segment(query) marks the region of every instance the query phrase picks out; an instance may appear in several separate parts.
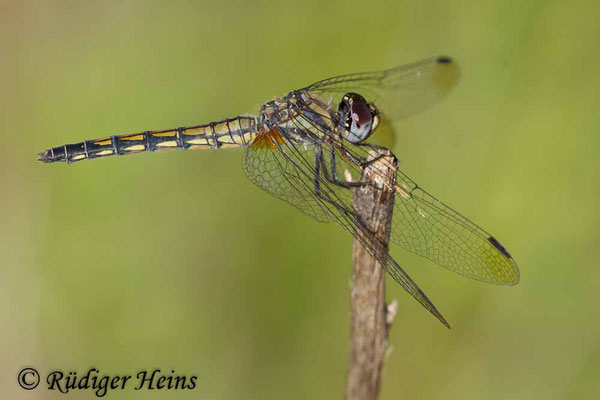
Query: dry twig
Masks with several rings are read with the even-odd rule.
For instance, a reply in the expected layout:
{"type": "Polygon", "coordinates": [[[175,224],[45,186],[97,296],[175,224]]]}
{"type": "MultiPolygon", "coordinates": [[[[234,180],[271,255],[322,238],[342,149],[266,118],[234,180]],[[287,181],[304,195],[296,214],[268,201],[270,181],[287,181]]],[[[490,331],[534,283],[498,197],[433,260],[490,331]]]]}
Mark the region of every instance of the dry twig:
{"type": "MultiPolygon", "coordinates": [[[[352,321],[351,328],[349,368],[346,393],[347,400],[376,400],[379,393],[389,325],[393,317],[389,315],[385,302],[385,271],[373,256],[362,246],[360,241],[355,239],[354,244],[351,304],[352,321]]],[[[385,156],[363,169],[362,180],[373,183],[377,187],[363,186],[352,188],[353,206],[363,223],[386,249],[389,241],[394,200],[394,189],[397,161],[389,151],[382,150],[377,152],[372,152],[371,157],[385,156]]]]}

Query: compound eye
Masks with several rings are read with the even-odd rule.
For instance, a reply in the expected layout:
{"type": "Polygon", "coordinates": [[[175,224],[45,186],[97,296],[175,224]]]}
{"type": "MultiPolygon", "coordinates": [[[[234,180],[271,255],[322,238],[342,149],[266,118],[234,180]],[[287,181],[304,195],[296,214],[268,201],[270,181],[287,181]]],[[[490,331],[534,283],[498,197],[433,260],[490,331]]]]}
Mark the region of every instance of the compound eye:
{"type": "Polygon", "coordinates": [[[345,115],[346,121],[346,129],[349,131],[348,140],[354,143],[359,143],[369,137],[372,132],[374,117],[373,109],[365,99],[360,95],[353,93],[349,93],[343,98],[348,100],[349,109],[347,115],[345,115]]]}

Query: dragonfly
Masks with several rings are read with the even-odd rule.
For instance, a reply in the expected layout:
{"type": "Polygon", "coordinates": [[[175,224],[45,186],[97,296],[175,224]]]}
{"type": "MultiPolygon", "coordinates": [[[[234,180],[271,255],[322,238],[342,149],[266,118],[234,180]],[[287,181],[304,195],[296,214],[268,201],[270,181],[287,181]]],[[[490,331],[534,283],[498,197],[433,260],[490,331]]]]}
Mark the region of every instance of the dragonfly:
{"type": "MultiPolygon", "coordinates": [[[[321,222],[336,222],[349,232],[404,290],[449,328],[448,322],[425,294],[363,222],[352,207],[351,188],[369,183],[361,182],[361,171],[373,165],[372,150],[382,148],[375,139],[393,135],[393,123],[430,107],[446,96],[457,83],[460,75],[458,66],[450,57],[440,56],[385,70],[343,75],[319,81],[264,104],[256,116],[244,115],[196,126],[112,136],[53,147],[38,154],[43,163],[63,162],[70,163],[109,156],[180,149],[192,150],[237,148],[243,146],[243,169],[250,180],[268,193],[287,202],[309,216],[321,222]]],[[[397,168],[392,190],[394,201],[390,239],[392,243],[460,275],[496,285],[511,286],[519,283],[520,275],[516,262],[503,245],[492,235],[429,193],[397,168]]]]}

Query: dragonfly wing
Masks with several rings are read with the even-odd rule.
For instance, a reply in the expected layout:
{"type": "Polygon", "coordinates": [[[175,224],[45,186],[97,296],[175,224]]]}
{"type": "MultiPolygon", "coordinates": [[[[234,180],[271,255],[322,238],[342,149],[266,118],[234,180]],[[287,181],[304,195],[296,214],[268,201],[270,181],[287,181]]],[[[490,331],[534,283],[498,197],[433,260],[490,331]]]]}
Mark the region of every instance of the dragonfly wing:
{"type": "Polygon", "coordinates": [[[460,73],[458,67],[454,61],[447,57],[436,57],[386,70],[344,75],[323,80],[313,84],[303,89],[320,97],[326,102],[330,100],[336,105],[345,93],[354,92],[360,94],[375,105],[379,112],[392,120],[405,118],[429,107],[441,100],[458,82],[460,73]]]}
{"type": "MultiPolygon", "coordinates": [[[[483,229],[423,189],[403,172],[398,169],[395,189],[396,194],[391,236],[392,242],[411,252],[424,257],[454,272],[477,280],[500,285],[509,286],[517,284],[520,278],[519,270],[514,259],[500,242],[483,229]]],[[[354,157],[363,158],[368,157],[368,151],[363,147],[345,143],[346,148],[354,157]]]]}
{"type": "Polygon", "coordinates": [[[330,206],[324,203],[314,196],[314,169],[315,151],[313,146],[304,150],[301,157],[288,154],[297,151],[296,147],[283,142],[278,132],[274,130],[260,133],[251,146],[246,149],[243,159],[243,169],[250,180],[264,190],[275,197],[285,201],[320,222],[329,222],[333,214],[330,206]]]}
{"type": "Polygon", "coordinates": [[[422,256],[456,273],[478,280],[499,285],[510,286],[518,284],[520,277],[516,262],[504,247],[492,235],[421,188],[405,174],[399,170],[397,179],[396,202],[393,225],[393,242],[406,249],[422,256]]]}
{"type": "MultiPolygon", "coordinates": [[[[450,326],[438,310],[418,286],[398,264],[364,224],[359,219],[352,208],[350,191],[332,184],[323,175],[316,163],[317,146],[307,146],[279,139],[277,133],[265,132],[244,153],[244,169],[251,180],[269,193],[295,206],[305,213],[321,221],[334,221],[357,239],[363,246],[406,291],[445,325],[450,326]],[[319,195],[316,194],[315,183],[318,187],[319,195]]],[[[324,157],[328,169],[336,168],[339,174],[344,174],[343,164],[332,166],[330,157],[324,157]]],[[[332,147],[319,150],[325,153],[338,152],[332,147]]],[[[355,173],[360,170],[354,167],[350,173],[355,173]]],[[[337,153],[334,158],[340,159],[341,155],[337,153]]]]}
{"type": "MultiPolygon", "coordinates": [[[[503,285],[513,285],[519,282],[519,271],[515,261],[504,247],[490,234],[424,190],[405,174],[398,170],[396,188],[396,200],[392,232],[392,242],[416,254],[423,256],[444,267],[459,274],[482,281],[503,285]]],[[[305,89],[326,101],[335,101],[348,92],[356,92],[373,102],[383,116],[390,120],[406,117],[426,108],[443,98],[457,83],[459,76],[459,69],[453,61],[446,57],[438,57],[387,70],[345,75],[324,80],[309,86],[305,89]]],[[[344,147],[357,158],[365,159],[368,155],[368,148],[350,143],[342,139],[344,147]]]]}

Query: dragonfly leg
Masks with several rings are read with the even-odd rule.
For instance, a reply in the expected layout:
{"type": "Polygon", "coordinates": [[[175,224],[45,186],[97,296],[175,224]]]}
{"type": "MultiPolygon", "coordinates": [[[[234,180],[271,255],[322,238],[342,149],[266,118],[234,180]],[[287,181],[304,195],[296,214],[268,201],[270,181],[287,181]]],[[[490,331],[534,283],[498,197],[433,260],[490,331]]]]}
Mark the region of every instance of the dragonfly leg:
{"type": "MultiPolygon", "coordinates": [[[[364,168],[378,161],[387,156],[383,154],[380,154],[376,157],[372,159],[366,159],[356,156],[347,150],[344,146],[340,146],[340,149],[343,155],[349,160],[358,166],[364,168]]],[[[381,146],[376,145],[372,144],[367,144],[363,143],[357,145],[367,147],[371,149],[378,150],[388,150],[381,146]]]]}
{"type": "Polygon", "coordinates": [[[324,157],[320,148],[316,152],[316,156],[322,168],[325,179],[331,183],[344,188],[369,186],[378,189],[370,182],[356,182],[344,180],[340,179],[337,173],[335,155],[335,149],[331,147],[330,156],[330,161],[331,175],[329,174],[327,166],[324,157]]]}
{"type": "Polygon", "coordinates": [[[374,158],[369,160],[363,161],[362,167],[364,167],[368,166],[381,159],[388,156],[384,153],[389,152],[395,159],[395,157],[388,148],[378,145],[370,143],[358,143],[358,146],[369,148],[369,149],[374,150],[379,154],[378,156],[374,158]]]}
{"type": "Polygon", "coordinates": [[[321,166],[320,160],[322,157],[321,150],[320,146],[317,146],[316,149],[315,153],[315,157],[314,180],[313,179],[315,193],[319,198],[323,198],[322,197],[319,181],[320,175],[320,164],[321,166]]]}

